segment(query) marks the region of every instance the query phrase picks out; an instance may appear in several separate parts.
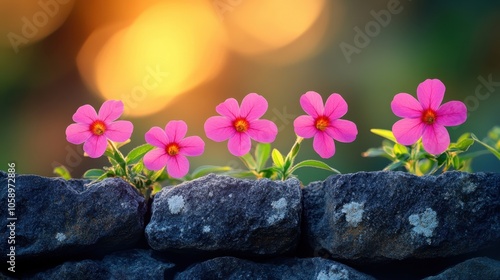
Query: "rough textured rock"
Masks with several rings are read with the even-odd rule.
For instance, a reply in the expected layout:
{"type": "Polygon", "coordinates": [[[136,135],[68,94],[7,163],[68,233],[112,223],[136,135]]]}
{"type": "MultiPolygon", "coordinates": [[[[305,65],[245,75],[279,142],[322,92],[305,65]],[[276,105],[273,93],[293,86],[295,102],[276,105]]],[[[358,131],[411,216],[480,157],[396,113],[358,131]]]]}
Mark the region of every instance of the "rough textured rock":
{"type": "Polygon", "coordinates": [[[286,259],[278,260],[266,263],[257,263],[232,257],[220,257],[197,264],[176,275],[175,280],[208,279],[226,279],[230,280],[245,279],[257,280],[262,279],[267,279],[300,280],[305,279],[328,280],[338,280],[343,279],[347,280],[362,279],[375,279],[340,263],[320,258],[300,259],[286,259]]]}
{"type": "Polygon", "coordinates": [[[312,183],[303,190],[304,201],[304,240],[315,254],[342,260],[355,260],[363,262],[375,262],[392,259],[445,257],[468,253],[500,241],[500,174],[447,172],[439,176],[428,176],[420,177],[400,172],[360,172],[353,174],[340,175],[329,177],[326,181],[312,183]]]}
{"type": "Polygon", "coordinates": [[[425,278],[425,280],[446,280],[450,279],[457,280],[482,279],[500,279],[500,261],[495,260],[488,258],[482,257],[478,257],[463,262],[453,267],[446,270],[438,275],[425,278]]]}
{"type": "Polygon", "coordinates": [[[174,264],[155,259],[152,255],[152,250],[130,250],[118,252],[108,255],[102,260],[88,260],[66,262],[48,270],[26,278],[27,279],[66,279],[70,280],[77,279],[87,279],[91,280],[100,279],[139,280],[146,279],[163,279],[166,273],[174,268],[174,264]]]}
{"type": "MultiPolygon", "coordinates": [[[[17,220],[7,221],[9,211],[0,211],[0,227],[4,229],[11,223],[15,223],[15,247],[16,261],[23,263],[40,260],[48,261],[77,256],[99,254],[123,249],[134,245],[143,237],[144,221],[144,215],[147,209],[143,198],[132,186],[120,179],[114,178],[106,179],[88,186],[84,180],[66,180],[59,178],[49,178],[31,175],[21,175],[15,177],[15,208],[12,213],[17,220]]],[[[0,201],[7,201],[7,179],[5,173],[0,173],[0,201]]],[[[6,240],[11,232],[1,230],[1,240],[6,240]]],[[[7,242],[0,242],[0,252],[7,252],[7,242]]],[[[1,259],[5,263],[6,254],[2,254],[1,259]]]]}
{"type": "Polygon", "coordinates": [[[295,250],[299,240],[301,213],[301,193],[299,181],[295,179],[291,179],[284,182],[265,179],[253,181],[237,179],[226,176],[217,176],[212,174],[202,178],[181,184],[174,188],[164,189],[155,196],[152,208],[152,218],[146,229],[146,236],[149,244],[153,249],[161,251],[168,250],[179,250],[232,255],[265,255],[270,256],[284,254],[295,250]]]}

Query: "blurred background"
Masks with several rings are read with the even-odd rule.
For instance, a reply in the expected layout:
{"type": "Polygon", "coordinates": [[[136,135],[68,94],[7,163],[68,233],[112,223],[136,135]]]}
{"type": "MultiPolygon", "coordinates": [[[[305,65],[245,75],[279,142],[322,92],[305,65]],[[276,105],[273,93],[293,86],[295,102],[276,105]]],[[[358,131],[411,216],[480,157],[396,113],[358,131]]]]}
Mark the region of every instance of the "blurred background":
{"type": "MultiPolygon", "coordinates": [[[[267,98],[270,107],[264,117],[274,121],[280,129],[273,146],[286,154],[294,142],[293,119],[304,113],[299,104],[300,95],[311,90],[320,93],[325,100],[332,92],[340,93],[349,104],[349,111],[343,118],[354,121],[360,130],[356,141],[349,144],[336,142],[337,154],[326,162],[344,173],[380,170],[389,163],[383,158],[364,158],[360,155],[369,148],[381,146],[381,138],[370,133],[369,128],[390,129],[397,118],[389,107],[394,94],[405,92],[415,95],[418,84],[428,78],[439,78],[447,87],[445,101],[462,100],[470,113],[466,124],[448,129],[454,142],[463,132],[472,132],[482,139],[494,125],[500,125],[500,2],[485,0],[476,1],[346,0],[295,1],[291,0],[148,0],[124,1],[26,0],[20,1],[0,0],[0,136],[0,169],[7,170],[9,162],[16,162],[17,172],[53,176],[52,169],[58,165],[65,165],[75,177],[80,177],[86,169],[106,166],[107,160],[83,157],[82,147],[68,143],[65,138],[65,130],[77,108],[88,103],[98,109],[106,99],[123,99],[126,111],[121,118],[134,122],[132,142],[123,148],[124,153],[144,142],[144,133],[153,126],[164,127],[169,120],[185,120],[189,126],[188,135],[199,135],[207,142],[204,155],[190,159],[192,169],[205,164],[243,166],[227,151],[226,143],[215,143],[206,138],[203,129],[204,120],[215,114],[215,106],[231,96],[240,101],[247,93],[256,92],[267,98]]],[[[500,171],[500,163],[492,154],[474,159],[473,171],[500,171]]],[[[304,169],[298,173],[303,182],[324,179],[329,172],[304,169]]],[[[304,141],[299,159],[321,159],[313,152],[311,139],[304,141]]]]}

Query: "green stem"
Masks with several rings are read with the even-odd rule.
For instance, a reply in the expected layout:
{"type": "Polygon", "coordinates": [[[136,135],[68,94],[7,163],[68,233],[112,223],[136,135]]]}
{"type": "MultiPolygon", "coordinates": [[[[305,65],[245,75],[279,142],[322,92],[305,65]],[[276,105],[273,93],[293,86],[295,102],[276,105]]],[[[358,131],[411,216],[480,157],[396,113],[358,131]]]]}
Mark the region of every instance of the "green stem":
{"type": "Polygon", "coordinates": [[[113,153],[115,156],[116,161],[118,162],[124,171],[126,177],[129,179],[129,176],[127,168],[126,163],[125,157],[123,155],[118,149],[112,140],[108,140],[108,142],[110,146],[113,151],[113,153]],[[117,157],[119,158],[116,158],[117,157]]]}
{"type": "Polygon", "coordinates": [[[305,139],[297,135],[296,141],[287,155],[285,159],[285,164],[283,172],[282,180],[286,180],[291,174],[291,169],[293,172],[293,167],[294,161],[300,149],[300,144],[305,139]]]}
{"type": "Polygon", "coordinates": [[[421,140],[419,140],[414,144],[413,143],[412,147],[410,155],[410,159],[411,163],[409,166],[409,172],[419,176],[423,175],[419,168],[418,167],[418,159],[417,157],[420,151],[420,146],[421,140]]]}

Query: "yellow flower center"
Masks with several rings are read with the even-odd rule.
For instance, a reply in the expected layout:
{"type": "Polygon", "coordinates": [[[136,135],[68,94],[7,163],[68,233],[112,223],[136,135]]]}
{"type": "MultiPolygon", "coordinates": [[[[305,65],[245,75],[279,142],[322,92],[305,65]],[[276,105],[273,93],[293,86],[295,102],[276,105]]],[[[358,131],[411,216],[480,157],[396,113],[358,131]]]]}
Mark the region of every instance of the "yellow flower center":
{"type": "Polygon", "coordinates": [[[242,118],[237,118],[233,123],[234,128],[235,126],[236,131],[241,132],[246,132],[248,130],[249,126],[249,125],[248,121],[242,118]]]}
{"type": "Polygon", "coordinates": [[[315,121],[315,126],[318,130],[323,131],[329,126],[330,122],[330,121],[327,117],[323,116],[319,116],[315,121]]]}
{"type": "Polygon", "coordinates": [[[180,147],[179,146],[177,143],[171,143],[166,146],[165,150],[170,156],[174,156],[178,154],[179,152],[180,147]]]}
{"type": "Polygon", "coordinates": [[[106,126],[103,121],[97,120],[90,125],[90,131],[95,135],[99,136],[103,134],[106,130],[106,126]]]}
{"type": "Polygon", "coordinates": [[[427,124],[430,125],[434,124],[436,120],[436,112],[431,109],[426,109],[422,115],[422,121],[427,124]]]}

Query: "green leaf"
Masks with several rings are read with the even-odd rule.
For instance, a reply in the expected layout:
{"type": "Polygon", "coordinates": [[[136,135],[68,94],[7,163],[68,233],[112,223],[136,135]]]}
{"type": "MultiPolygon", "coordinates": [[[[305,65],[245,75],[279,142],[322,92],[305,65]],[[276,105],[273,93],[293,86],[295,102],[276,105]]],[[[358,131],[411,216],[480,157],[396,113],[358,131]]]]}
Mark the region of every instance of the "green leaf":
{"type": "Polygon", "coordinates": [[[232,170],[232,168],[228,166],[219,166],[209,165],[205,165],[197,168],[191,173],[190,177],[191,179],[195,179],[206,175],[212,173],[222,173],[227,172],[232,170]]]}
{"type": "Polygon", "coordinates": [[[383,147],[382,148],[385,153],[392,158],[394,158],[394,156],[393,147],[387,145],[383,145],[383,147]]]}
{"type": "Polygon", "coordinates": [[[159,177],[157,179],[158,182],[161,182],[168,179],[169,177],[167,173],[168,172],[165,172],[161,173],[159,177]]]}
{"type": "Polygon", "coordinates": [[[393,148],[394,153],[397,157],[398,156],[405,154],[409,154],[408,148],[406,146],[396,143],[393,148]]]}
{"type": "Polygon", "coordinates": [[[155,147],[149,144],[143,144],[131,150],[126,157],[125,160],[127,164],[132,164],[136,163],[141,159],[142,159],[145,154],[155,148],[155,147]]]}
{"type": "Polygon", "coordinates": [[[271,154],[274,165],[280,169],[283,169],[284,164],[284,160],[283,156],[277,149],[273,149],[271,154]]]}
{"type": "Polygon", "coordinates": [[[144,168],[144,164],[142,160],[139,161],[139,162],[133,165],[131,169],[133,172],[138,174],[142,172],[144,168]]]}
{"type": "Polygon", "coordinates": [[[404,162],[400,161],[396,161],[394,162],[393,162],[384,168],[384,171],[390,170],[394,170],[404,165],[404,162]]]}
{"type": "Polygon", "coordinates": [[[257,166],[257,164],[256,162],[250,153],[248,153],[240,157],[240,158],[244,163],[250,170],[256,170],[257,166]]]}
{"type": "Polygon", "coordinates": [[[463,152],[467,151],[470,147],[471,146],[474,144],[474,140],[469,138],[468,139],[464,139],[461,141],[456,143],[449,148],[454,148],[458,149],[458,150],[463,152]]]}
{"type": "Polygon", "coordinates": [[[163,168],[159,170],[154,172],[150,177],[150,179],[152,182],[156,182],[158,178],[160,178],[163,173],[165,173],[165,169],[163,168]]]}
{"type": "Polygon", "coordinates": [[[338,174],[342,174],[340,172],[332,167],[331,167],[325,163],[317,160],[305,160],[303,161],[298,163],[289,170],[288,174],[290,174],[297,170],[298,169],[304,167],[309,167],[327,170],[338,174]]]}
{"type": "Polygon", "coordinates": [[[259,174],[261,175],[265,178],[274,179],[280,174],[279,170],[275,167],[269,167],[271,168],[267,168],[260,171],[259,174]]]}
{"type": "Polygon", "coordinates": [[[266,163],[270,156],[271,152],[271,145],[267,143],[266,144],[262,143],[258,143],[256,147],[255,153],[256,165],[256,170],[259,171],[265,168],[266,163]]]}
{"type": "Polygon", "coordinates": [[[463,141],[467,139],[470,139],[470,133],[465,133],[463,134],[458,138],[456,143],[461,143],[459,142],[463,141]]]}
{"type": "Polygon", "coordinates": [[[369,148],[368,150],[362,153],[362,156],[365,157],[375,157],[382,156],[386,155],[385,151],[381,148],[369,148]]]}
{"type": "Polygon", "coordinates": [[[409,154],[401,154],[397,156],[396,159],[400,161],[406,162],[410,159],[411,155],[409,154]]]}
{"type": "Polygon", "coordinates": [[[462,162],[458,156],[452,156],[452,165],[455,170],[460,170],[462,166],[462,162]]]}
{"type": "Polygon", "coordinates": [[[395,143],[397,143],[397,141],[395,137],[394,136],[393,132],[391,130],[377,129],[371,129],[370,131],[375,134],[382,137],[387,139],[395,143]]]}
{"type": "Polygon", "coordinates": [[[105,174],[107,174],[104,170],[100,169],[91,169],[87,171],[83,174],[84,179],[85,178],[90,179],[96,179],[100,177],[105,174]]]}
{"type": "Polygon", "coordinates": [[[500,152],[495,149],[492,147],[481,141],[473,134],[471,134],[471,136],[474,140],[482,145],[489,151],[493,154],[500,160],[500,152]]]}
{"type": "Polygon", "coordinates": [[[55,168],[54,167],[53,173],[67,180],[71,179],[71,176],[69,170],[64,166],[62,165],[55,168]]]}
{"type": "Polygon", "coordinates": [[[152,193],[151,193],[152,195],[157,193],[157,192],[161,191],[162,187],[160,184],[156,183],[152,185],[152,193]]]}
{"type": "Polygon", "coordinates": [[[438,166],[441,166],[446,163],[446,162],[448,158],[448,153],[443,153],[436,158],[438,166]]]}
{"type": "Polygon", "coordinates": [[[120,165],[123,169],[125,169],[127,164],[124,157],[123,156],[119,151],[116,151],[115,153],[115,157],[114,157],[115,159],[120,165]]]}
{"type": "Polygon", "coordinates": [[[423,174],[427,174],[432,171],[434,166],[437,165],[437,161],[434,159],[426,159],[428,158],[418,161],[418,168],[423,174]]]}
{"type": "Polygon", "coordinates": [[[298,138],[292,147],[292,148],[288,154],[287,153],[286,160],[293,164],[293,162],[298,153],[300,149],[300,142],[302,138],[298,138]]]}
{"type": "Polygon", "coordinates": [[[108,160],[112,166],[116,167],[120,167],[118,162],[112,157],[108,157],[108,160]]]}

